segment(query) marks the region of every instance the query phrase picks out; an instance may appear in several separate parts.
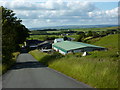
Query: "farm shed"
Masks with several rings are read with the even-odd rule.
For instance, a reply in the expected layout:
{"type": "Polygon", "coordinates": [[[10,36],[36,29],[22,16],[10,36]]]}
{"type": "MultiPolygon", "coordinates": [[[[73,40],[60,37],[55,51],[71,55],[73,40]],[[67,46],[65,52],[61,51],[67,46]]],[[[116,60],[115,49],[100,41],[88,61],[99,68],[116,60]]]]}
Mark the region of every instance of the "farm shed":
{"type": "Polygon", "coordinates": [[[59,53],[64,54],[64,55],[68,53],[72,53],[81,52],[88,52],[96,50],[106,50],[106,48],[98,46],[93,45],[80,42],[70,41],[64,41],[60,42],[52,44],[52,48],[57,51],[59,51],[59,53]]]}
{"type": "Polygon", "coordinates": [[[63,41],[65,40],[62,38],[58,38],[54,40],[54,43],[57,43],[63,41]]]}
{"type": "Polygon", "coordinates": [[[24,42],[25,46],[26,47],[27,47],[31,50],[33,50],[37,48],[38,44],[42,43],[44,41],[34,40],[26,40],[26,42],[24,42]]]}
{"type": "Polygon", "coordinates": [[[25,46],[32,46],[42,43],[44,41],[34,40],[25,40],[27,41],[23,43],[25,43],[25,46]]]}
{"type": "Polygon", "coordinates": [[[38,44],[37,48],[38,46],[38,49],[52,49],[52,44],[47,41],[43,41],[45,42],[38,44]]]}

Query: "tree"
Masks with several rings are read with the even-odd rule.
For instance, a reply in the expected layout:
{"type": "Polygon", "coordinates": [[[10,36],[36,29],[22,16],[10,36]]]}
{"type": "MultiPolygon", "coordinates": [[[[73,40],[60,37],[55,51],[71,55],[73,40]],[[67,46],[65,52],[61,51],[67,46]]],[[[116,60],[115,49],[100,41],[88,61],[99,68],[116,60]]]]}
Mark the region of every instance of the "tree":
{"type": "Polygon", "coordinates": [[[107,32],[105,31],[102,31],[98,34],[102,37],[107,35],[107,32]]]}
{"type": "Polygon", "coordinates": [[[87,36],[90,37],[88,36],[93,36],[93,32],[92,31],[88,31],[87,36]]]}
{"type": "Polygon", "coordinates": [[[100,35],[95,31],[93,32],[92,33],[93,37],[98,37],[100,35]]]}
{"type": "Polygon", "coordinates": [[[21,24],[22,20],[16,18],[18,17],[15,17],[15,13],[13,13],[13,11],[3,7],[1,7],[2,9],[2,59],[3,61],[1,62],[5,63],[9,63],[9,61],[12,57],[12,53],[15,51],[19,50],[19,44],[24,42],[26,38],[27,37],[29,36],[28,31],[28,30],[25,26],[21,24]]]}
{"type": "Polygon", "coordinates": [[[76,39],[76,41],[81,42],[82,42],[85,37],[86,37],[85,32],[84,32],[80,31],[82,32],[77,32],[78,36],[79,35],[76,39]]]}
{"type": "Polygon", "coordinates": [[[63,37],[64,41],[68,40],[68,38],[69,37],[65,36],[63,37]]]}
{"type": "Polygon", "coordinates": [[[76,34],[78,35],[82,34],[86,34],[82,31],[78,31],[76,34]]]}
{"type": "Polygon", "coordinates": [[[112,34],[114,34],[114,30],[109,30],[109,29],[106,31],[107,35],[112,34]]]}
{"type": "Polygon", "coordinates": [[[81,42],[82,42],[85,37],[86,37],[85,34],[86,33],[83,33],[79,35],[76,39],[76,41],[81,42]]]}

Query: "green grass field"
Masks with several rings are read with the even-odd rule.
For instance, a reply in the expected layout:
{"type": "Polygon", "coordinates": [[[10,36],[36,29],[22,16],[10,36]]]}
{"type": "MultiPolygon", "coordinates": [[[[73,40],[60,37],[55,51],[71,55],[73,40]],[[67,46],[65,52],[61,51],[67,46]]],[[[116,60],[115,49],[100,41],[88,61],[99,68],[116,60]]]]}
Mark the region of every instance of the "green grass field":
{"type": "Polygon", "coordinates": [[[46,37],[50,37],[61,38],[63,36],[53,35],[29,35],[31,36],[26,39],[29,40],[35,40],[33,39],[44,41],[44,40],[46,37]]]}
{"type": "MultiPolygon", "coordinates": [[[[46,37],[52,37],[59,38],[63,38],[65,36],[55,35],[29,35],[31,36],[26,39],[29,40],[36,40],[34,39],[44,41],[46,37]]],[[[67,37],[77,38],[79,35],[68,35],[67,37]]]]}
{"type": "Polygon", "coordinates": [[[119,39],[118,34],[114,35],[109,35],[100,39],[100,40],[94,43],[96,45],[104,46],[105,47],[110,49],[114,51],[114,50],[118,50],[118,37],[119,39]]]}
{"type": "Polygon", "coordinates": [[[77,29],[73,29],[71,30],[78,31],[105,31],[111,29],[117,29],[119,27],[106,27],[102,28],[83,28],[77,29]]]}
{"type": "MultiPolygon", "coordinates": [[[[84,32],[91,31],[105,31],[111,29],[117,29],[119,27],[105,27],[103,28],[84,28],[74,29],[70,29],[68,30],[79,31],[86,31],[84,32]]],[[[58,33],[62,31],[68,31],[66,30],[59,30],[57,31],[47,31],[47,33],[58,33]]]]}
{"type": "Polygon", "coordinates": [[[47,33],[58,33],[62,31],[59,30],[57,31],[47,31],[47,33]]]}
{"type": "MultiPolygon", "coordinates": [[[[101,31],[105,31],[110,30],[114,29],[112,30],[119,28],[117,27],[107,27],[103,28],[87,28],[75,29],[71,29],[69,30],[76,31],[82,31],[86,32],[91,31],[98,31],[98,33],[101,31]]],[[[55,35],[29,35],[31,36],[26,39],[30,40],[34,40],[35,39],[43,41],[47,39],[44,38],[49,37],[62,38],[65,36],[55,35]]],[[[63,31],[68,31],[66,30],[59,30],[57,31],[47,31],[47,33],[59,33],[63,31]]],[[[91,41],[91,39],[86,42],[88,43],[93,43],[97,40],[101,38],[95,38],[93,39],[91,41]]],[[[71,37],[76,39],[77,37],[78,39],[79,35],[73,34],[74,35],[69,35],[66,37],[71,37]]],[[[84,39],[86,39],[90,38],[88,37],[86,38],[84,39]]]]}
{"type": "Polygon", "coordinates": [[[118,88],[118,69],[119,55],[117,53],[118,49],[118,35],[111,35],[104,37],[95,42],[94,44],[97,45],[105,47],[109,48],[108,49],[108,51],[96,51],[89,53],[92,54],[84,57],[81,57],[81,53],[74,54],[70,54],[65,56],[61,56],[58,54],[46,54],[41,52],[37,50],[31,51],[30,54],[32,54],[36,59],[45,64],[49,67],[59,71],[69,76],[85,83],[93,87],[98,88],[118,88]]]}

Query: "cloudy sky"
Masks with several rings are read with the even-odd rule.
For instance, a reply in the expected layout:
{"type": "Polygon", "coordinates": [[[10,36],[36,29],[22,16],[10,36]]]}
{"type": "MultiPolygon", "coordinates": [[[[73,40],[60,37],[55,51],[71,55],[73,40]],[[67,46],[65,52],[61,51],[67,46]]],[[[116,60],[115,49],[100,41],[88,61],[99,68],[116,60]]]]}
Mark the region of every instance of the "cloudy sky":
{"type": "Polygon", "coordinates": [[[49,26],[74,25],[91,25],[108,24],[117,24],[118,22],[118,1],[120,0],[85,0],[87,1],[83,0],[0,0],[0,5],[13,10],[18,18],[22,19],[24,25],[29,28],[33,28],[49,26]]]}

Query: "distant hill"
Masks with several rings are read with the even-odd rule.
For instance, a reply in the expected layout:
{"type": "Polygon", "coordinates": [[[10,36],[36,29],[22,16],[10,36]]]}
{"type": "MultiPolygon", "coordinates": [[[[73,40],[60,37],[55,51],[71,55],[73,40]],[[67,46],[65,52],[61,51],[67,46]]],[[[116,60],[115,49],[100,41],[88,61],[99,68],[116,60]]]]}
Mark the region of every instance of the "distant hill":
{"type": "Polygon", "coordinates": [[[113,27],[118,25],[65,25],[63,26],[51,26],[47,27],[33,28],[29,28],[29,30],[37,30],[50,29],[73,29],[86,28],[96,28],[109,27],[113,27]]]}

